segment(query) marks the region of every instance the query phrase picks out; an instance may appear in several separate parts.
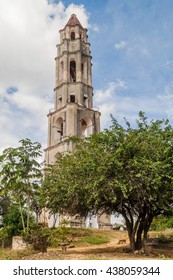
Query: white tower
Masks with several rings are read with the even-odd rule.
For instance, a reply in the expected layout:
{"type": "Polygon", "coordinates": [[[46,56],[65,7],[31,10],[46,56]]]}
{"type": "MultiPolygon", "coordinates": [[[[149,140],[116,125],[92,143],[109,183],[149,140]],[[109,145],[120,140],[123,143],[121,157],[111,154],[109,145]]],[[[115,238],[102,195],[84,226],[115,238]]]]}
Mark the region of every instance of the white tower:
{"type": "Polygon", "coordinates": [[[60,44],[57,45],[57,57],[55,58],[56,64],[56,80],[54,92],[55,92],[54,105],[54,109],[48,115],[48,146],[45,150],[45,158],[47,165],[55,162],[57,154],[72,148],[68,142],[64,141],[66,139],[70,136],[74,136],[83,137],[100,131],[100,112],[93,109],[93,99],[92,76],[92,68],[90,46],[88,42],[87,29],[83,28],[77,17],[73,14],[65,26],[60,32],[60,44]]]}

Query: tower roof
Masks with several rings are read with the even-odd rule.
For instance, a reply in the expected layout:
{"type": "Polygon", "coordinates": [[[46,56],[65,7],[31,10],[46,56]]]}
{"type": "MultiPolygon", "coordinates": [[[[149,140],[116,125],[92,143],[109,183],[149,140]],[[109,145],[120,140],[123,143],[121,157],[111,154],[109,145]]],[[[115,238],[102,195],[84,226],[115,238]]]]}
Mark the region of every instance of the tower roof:
{"type": "Polygon", "coordinates": [[[79,25],[82,29],[83,27],[75,14],[72,14],[70,18],[64,28],[67,26],[73,27],[77,25],[79,25]]]}

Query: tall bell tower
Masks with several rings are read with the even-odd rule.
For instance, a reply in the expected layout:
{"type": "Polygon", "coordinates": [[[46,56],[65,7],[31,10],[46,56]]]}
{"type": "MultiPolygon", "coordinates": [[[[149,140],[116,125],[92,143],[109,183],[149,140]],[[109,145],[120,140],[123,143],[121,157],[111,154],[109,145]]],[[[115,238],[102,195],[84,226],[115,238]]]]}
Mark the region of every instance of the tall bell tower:
{"type": "MultiPolygon", "coordinates": [[[[92,67],[90,45],[88,42],[87,29],[83,28],[83,27],[75,14],[72,14],[69,20],[63,29],[60,30],[60,44],[57,45],[57,55],[55,59],[56,63],[56,77],[54,93],[54,109],[49,111],[48,118],[48,146],[45,150],[45,160],[46,164],[52,164],[56,161],[58,154],[73,149],[73,144],[69,141],[65,141],[71,136],[77,136],[82,138],[91,134],[98,133],[100,130],[100,112],[93,108],[92,67]]],[[[111,220],[104,214],[100,216],[88,216],[86,220],[82,217],[77,216],[73,217],[68,217],[71,226],[85,226],[100,227],[108,225],[111,220]]],[[[45,223],[45,216],[49,226],[52,227],[52,217],[49,217],[49,213],[45,211],[43,219],[45,223]]],[[[58,225],[63,217],[57,214],[57,218],[56,225],[58,225]]]]}
{"type": "Polygon", "coordinates": [[[54,109],[49,112],[48,117],[48,146],[45,150],[45,156],[46,164],[50,164],[55,162],[58,153],[64,152],[73,148],[71,143],[65,140],[70,136],[84,137],[100,131],[100,112],[93,109],[93,98],[92,75],[92,69],[90,45],[88,42],[87,29],[83,28],[83,27],[75,14],[72,14],[69,20],[63,29],[60,30],[60,44],[57,45],[57,55],[55,59],[56,63],[56,74],[54,102],[54,109]]]}

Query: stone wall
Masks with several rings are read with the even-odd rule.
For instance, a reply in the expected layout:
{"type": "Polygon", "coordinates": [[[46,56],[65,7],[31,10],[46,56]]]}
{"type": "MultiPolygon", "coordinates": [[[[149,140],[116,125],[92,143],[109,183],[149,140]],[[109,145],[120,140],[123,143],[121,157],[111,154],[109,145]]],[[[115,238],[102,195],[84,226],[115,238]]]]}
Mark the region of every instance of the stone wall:
{"type": "Polygon", "coordinates": [[[12,249],[15,250],[22,250],[26,248],[27,247],[27,243],[25,242],[21,236],[13,236],[12,243],[12,249]]]}

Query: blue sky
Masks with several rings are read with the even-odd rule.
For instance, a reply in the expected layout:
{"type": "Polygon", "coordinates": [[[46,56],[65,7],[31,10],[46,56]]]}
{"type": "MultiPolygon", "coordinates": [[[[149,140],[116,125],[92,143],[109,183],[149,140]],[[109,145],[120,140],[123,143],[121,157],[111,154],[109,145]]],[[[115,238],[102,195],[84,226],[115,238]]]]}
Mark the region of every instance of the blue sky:
{"type": "Polygon", "coordinates": [[[6,147],[17,145],[20,139],[27,137],[35,141],[41,142],[46,148],[47,130],[47,114],[50,108],[53,108],[54,82],[55,72],[54,58],[56,54],[56,45],[59,41],[59,30],[65,25],[72,13],[76,14],[83,26],[87,28],[91,45],[93,68],[94,105],[99,107],[101,114],[101,123],[102,129],[110,126],[110,113],[122,123],[125,116],[133,125],[140,110],[144,111],[149,118],[169,118],[173,125],[173,7],[173,0],[117,0],[82,1],[24,0],[0,0],[0,40],[1,44],[0,59],[0,129],[1,133],[0,144],[0,152],[6,147]]]}

